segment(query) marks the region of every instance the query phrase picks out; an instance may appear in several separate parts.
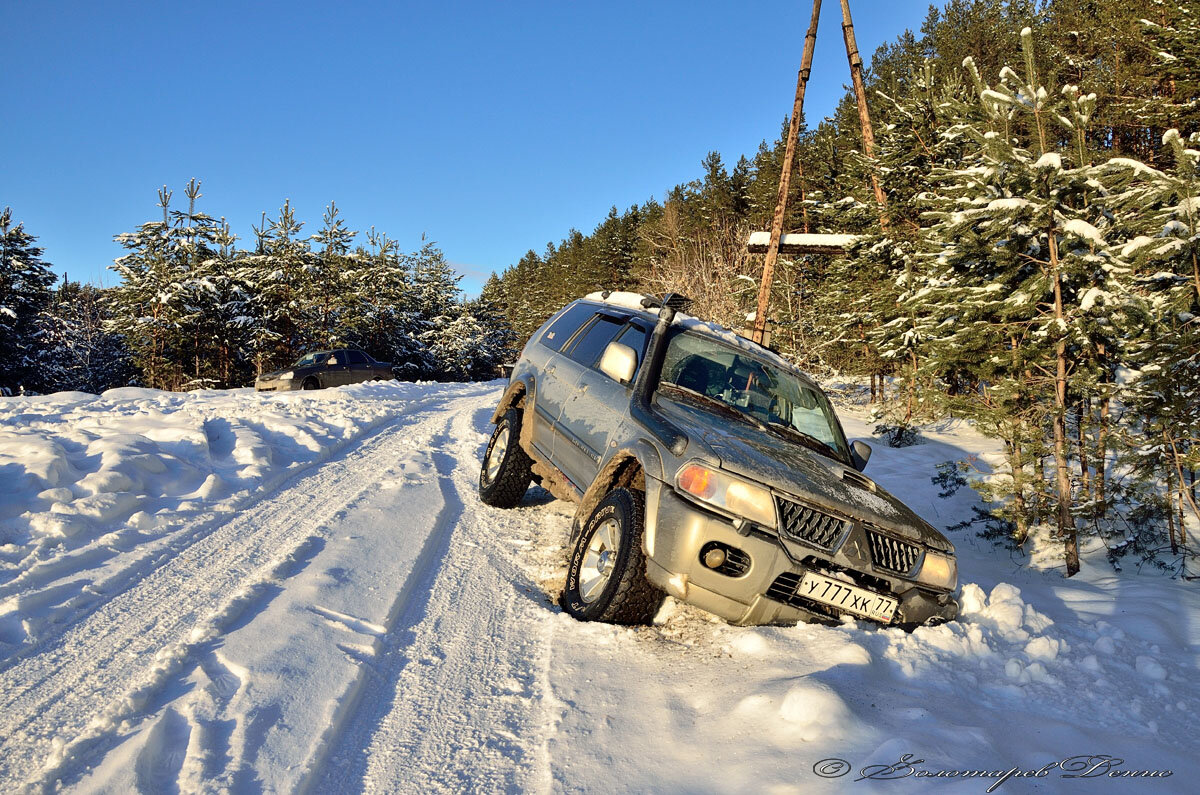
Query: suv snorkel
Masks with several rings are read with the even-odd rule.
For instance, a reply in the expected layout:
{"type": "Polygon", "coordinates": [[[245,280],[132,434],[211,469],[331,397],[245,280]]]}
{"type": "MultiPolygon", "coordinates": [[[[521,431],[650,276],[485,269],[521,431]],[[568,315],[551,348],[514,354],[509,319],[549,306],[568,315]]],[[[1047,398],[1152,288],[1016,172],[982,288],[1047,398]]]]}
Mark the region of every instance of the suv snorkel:
{"type": "Polygon", "coordinates": [[[654,410],[650,399],[659,382],[667,348],[667,334],[677,312],[689,304],[691,300],[676,293],[667,293],[661,302],[649,297],[642,299],[642,306],[648,309],[659,307],[659,316],[647,347],[645,361],[633,385],[630,413],[659,439],[676,456],[682,455],[688,444],[688,437],[678,428],[654,410]]]}

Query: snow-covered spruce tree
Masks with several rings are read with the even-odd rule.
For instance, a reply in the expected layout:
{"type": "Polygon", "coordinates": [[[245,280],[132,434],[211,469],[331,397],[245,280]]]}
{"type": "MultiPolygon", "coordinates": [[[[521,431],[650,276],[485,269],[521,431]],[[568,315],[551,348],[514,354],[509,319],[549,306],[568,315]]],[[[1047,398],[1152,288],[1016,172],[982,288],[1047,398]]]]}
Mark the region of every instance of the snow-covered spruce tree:
{"type": "Polygon", "coordinates": [[[253,304],[251,297],[239,277],[241,252],[235,247],[237,237],[232,232],[226,220],[221,218],[214,240],[215,248],[200,264],[201,277],[196,286],[203,312],[200,334],[205,347],[203,354],[207,363],[207,377],[218,386],[226,388],[244,385],[253,378],[254,370],[252,360],[248,353],[250,330],[254,327],[253,304]]]}
{"type": "Polygon", "coordinates": [[[285,200],[277,218],[263,221],[255,230],[256,240],[255,251],[241,258],[238,276],[252,298],[254,322],[250,328],[249,343],[256,374],[292,363],[308,344],[303,324],[304,292],[307,270],[311,264],[312,254],[308,240],[301,237],[303,223],[297,220],[289,200],[285,200]]]}
{"type": "Polygon", "coordinates": [[[1158,130],[1175,129],[1185,136],[1200,132],[1200,9],[1193,3],[1186,3],[1175,0],[1152,0],[1153,10],[1141,23],[1142,30],[1157,61],[1157,84],[1152,95],[1125,102],[1133,105],[1143,123],[1157,126],[1158,130]]]}
{"type": "Polygon", "coordinates": [[[1145,297],[1144,323],[1126,359],[1133,373],[1122,398],[1135,418],[1125,439],[1130,462],[1139,478],[1135,499],[1144,518],[1149,510],[1167,530],[1168,541],[1179,573],[1184,573],[1188,553],[1186,516],[1200,523],[1200,507],[1197,503],[1196,472],[1200,467],[1200,135],[1186,142],[1176,129],[1163,136],[1175,166],[1169,172],[1152,169],[1139,162],[1121,158],[1108,161],[1105,173],[1121,187],[1111,204],[1136,235],[1119,247],[1121,255],[1132,258],[1136,266],[1135,288],[1145,297]]]}
{"type": "Polygon", "coordinates": [[[187,211],[172,211],[172,226],[170,230],[168,255],[178,279],[183,312],[179,320],[180,354],[185,380],[172,388],[192,389],[220,386],[216,361],[215,339],[222,333],[221,324],[223,320],[218,311],[223,299],[225,277],[216,250],[222,231],[220,222],[197,209],[197,203],[201,196],[199,180],[191,179],[185,187],[185,196],[188,200],[187,211]]]}
{"type": "Polygon", "coordinates": [[[162,212],[162,220],[143,223],[136,231],[117,235],[115,239],[128,253],[116,259],[111,267],[120,277],[120,283],[111,294],[112,316],[108,324],[111,332],[124,334],[135,365],[140,373],[139,383],[153,388],[172,389],[183,383],[185,369],[180,332],[181,320],[188,311],[182,285],[182,275],[177,269],[170,206],[172,192],[164,186],[158,193],[158,206],[162,212]]]}
{"type": "Polygon", "coordinates": [[[70,281],[64,277],[38,321],[39,339],[36,361],[37,389],[42,392],[81,391],[96,393],[130,383],[135,373],[123,336],[112,331],[108,323],[110,315],[104,291],[93,286],[70,281]]]}
{"type": "Polygon", "coordinates": [[[937,134],[942,126],[941,111],[948,101],[960,99],[962,85],[953,79],[945,88],[935,80],[934,66],[927,60],[899,99],[880,93],[882,111],[877,139],[877,164],[879,179],[887,197],[887,224],[878,215],[852,258],[860,265],[859,280],[864,285],[858,305],[874,319],[868,338],[875,351],[880,372],[894,367],[903,377],[903,399],[880,410],[879,417],[895,428],[894,435],[901,438],[917,411],[920,398],[918,379],[921,345],[931,318],[917,313],[905,300],[923,285],[921,204],[930,191],[933,166],[959,161],[958,144],[937,134]]]}
{"type": "Polygon", "coordinates": [[[322,228],[310,238],[317,248],[305,273],[304,293],[305,298],[302,322],[306,330],[306,336],[316,347],[331,348],[347,343],[350,329],[347,320],[357,312],[358,286],[347,278],[353,271],[353,261],[358,255],[349,248],[357,233],[346,226],[335,203],[331,202],[325,210],[322,228]]]}
{"type": "Polygon", "coordinates": [[[1026,485],[1027,450],[1040,462],[1045,417],[1054,463],[1053,502],[1057,531],[1063,542],[1068,577],[1079,571],[1079,560],[1067,420],[1074,401],[1088,394],[1104,376],[1098,372],[1105,364],[1098,347],[1112,344],[1109,315],[1115,310],[1098,297],[1121,295],[1122,268],[1105,246],[1104,232],[1111,222],[1103,208],[1104,189],[1082,146],[1095,97],[1068,86],[1058,98],[1038,81],[1031,32],[1027,27],[1021,34],[1026,74],[1004,68],[998,86],[986,86],[968,59],[984,121],[967,114],[945,134],[971,140],[976,152],[961,168],[936,172],[941,186],[930,213],[934,224],[925,235],[932,264],[930,284],[910,299],[914,311],[937,319],[928,339],[928,366],[949,384],[955,409],[1005,438],[1009,456],[1011,504],[1006,508],[1020,541],[1027,535],[1028,496],[1037,496],[1041,483],[1026,485]]]}
{"type": "Polygon", "coordinates": [[[0,214],[0,392],[17,392],[28,380],[36,377],[34,364],[38,342],[38,317],[50,300],[50,288],[56,279],[42,258],[43,249],[35,245],[37,239],[25,231],[23,224],[13,222],[11,209],[7,207],[0,214]]]}
{"type": "Polygon", "coordinates": [[[418,378],[430,368],[430,357],[418,337],[422,328],[416,315],[411,275],[407,258],[400,255],[397,243],[373,228],[366,234],[370,251],[361,251],[349,275],[357,290],[357,310],[346,320],[356,342],[373,355],[391,362],[396,373],[402,378],[418,378]]]}
{"type": "Polygon", "coordinates": [[[432,358],[424,377],[435,377],[456,372],[456,365],[450,352],[454,346],[450,336],[456,333],[452,326],[462,313],[458,283],[462,277],[454,271],[439,248],[432,242],[425,242],[420,250],[409,255],[408,264],[412,277],[411,304],[419,324],[417,339],[432,358]]]}
{"type": "Polygon", "coordinates": [[[512,335],[501,313],[484,298],[468,301],[460,305],[458,314],[435,339],[432,355],[441,367],[440,377],[456,380],[489,380],[499,375],[499,366],[506,358],[512,335]]]}

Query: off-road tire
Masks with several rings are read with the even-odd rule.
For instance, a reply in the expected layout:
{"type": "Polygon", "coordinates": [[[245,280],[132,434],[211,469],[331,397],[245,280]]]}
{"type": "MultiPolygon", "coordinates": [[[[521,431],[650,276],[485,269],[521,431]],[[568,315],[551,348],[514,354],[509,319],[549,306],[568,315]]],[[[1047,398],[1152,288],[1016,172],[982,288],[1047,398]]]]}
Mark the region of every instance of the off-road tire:
{"type": "Polygon", "coordinates": [[[313,390],[318,389],[320,385],[318,380],[314,377],[309,376],[302,383],[302,390],[313,390]]]}
{"type": "Polygon", "coordinates": [[[650,623],[659,609],[665,595],[646,579],[646,557],[642,547],[645,527],[645,498],[642,492],[619,487],[608,494],[597,506],[576,538],[569,557],[565,586],[559,603],[567,613],[580,620],[630,625],[642,625],[650,623]],[[599,528],[610,519],[617,521],[620,537],[614,567],[602,592],[593,602],[586,602],[580,592],[583,562],[592,538],[599,528]]]}
{"type": "Polygon", "coordinates": [[[484,454],[479,477],[479,494],[483,503],[500,508],[512,508],[520,503],[532,480],[532,461],[520,445],[521,411],[517,408],[510,408],[496,426],[484,454]],[[505,453],[498,470],[491,479],[488,470],[494,447],[507,430],[505,453]]]}

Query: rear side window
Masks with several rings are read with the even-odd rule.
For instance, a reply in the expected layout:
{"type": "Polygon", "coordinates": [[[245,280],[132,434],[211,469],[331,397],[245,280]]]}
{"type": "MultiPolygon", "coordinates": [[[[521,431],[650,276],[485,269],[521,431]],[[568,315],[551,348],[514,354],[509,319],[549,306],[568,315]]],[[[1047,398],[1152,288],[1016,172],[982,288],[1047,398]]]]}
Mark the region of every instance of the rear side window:
{"type": "Polygon", "coordinates": [[[363,352],[355,350],[347,351],[350,364],[367,364],[368,360],[366,356],[363,352]]]}
{"type": "Polygon", "coordinates": [[[590,367],[596,363],[609,343],[613,341],[624,326],[624,321],[604,316],[598,316],[596,321],[587,327],[572,346],[566,353],[567,356],[585,366],[590,367]]]}
{"type": "Polygon", "coordinates": [[[574,304],[566,309],[549,327],[543,335],[540,342],[554,351],[560,351],[580,327],[596,313],[596,307],[586,304],[574,304]]]}

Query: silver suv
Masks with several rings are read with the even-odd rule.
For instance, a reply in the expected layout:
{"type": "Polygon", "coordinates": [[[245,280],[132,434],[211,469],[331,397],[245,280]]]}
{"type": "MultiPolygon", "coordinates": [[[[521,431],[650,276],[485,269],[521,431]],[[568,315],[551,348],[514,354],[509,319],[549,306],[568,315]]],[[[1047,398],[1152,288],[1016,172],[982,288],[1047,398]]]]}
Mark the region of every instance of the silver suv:
{"type": "Polygon", "coordinates": [[[772,352],[724,328],[682,314],[687,299],[604,292],[571,303],[535,332],[525,347],[494,416],[495,429],[484,453],[479,486],[484,503],[513,508],[535,480],[558,498],[577,502],[562,607],[576,618],[633,624],[651,621],[666,593],[739,625],[837,620],[846,615],[904,627],[956,618],[957,567],[952,543],[863,473],[871,451],[863,441],[848,442],[829,399],[812,379],[772,352]]]}

